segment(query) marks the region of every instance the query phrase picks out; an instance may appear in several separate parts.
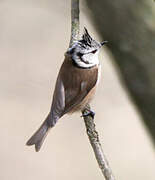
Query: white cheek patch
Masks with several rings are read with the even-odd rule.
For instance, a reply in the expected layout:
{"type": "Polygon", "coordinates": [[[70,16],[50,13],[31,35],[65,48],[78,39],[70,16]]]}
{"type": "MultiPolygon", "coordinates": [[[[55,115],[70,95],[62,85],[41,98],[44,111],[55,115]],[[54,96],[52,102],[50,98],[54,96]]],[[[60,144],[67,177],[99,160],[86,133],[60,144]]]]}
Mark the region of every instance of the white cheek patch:
{"type": "Polygon", "coordinates": [[[89,68],[95,66],[91,64],[87,64],[82,61],[79,59],[80,60],[76,60],[77,65],[80,67],[85,68],[89,68]]]}
{"type": "Polygon", "coordinates": [[[96,54],[87,54],[82,56],[82,61],[77,55],[74,59],[74,60],[77,64],[79,66],[85,68],[90,68],[94,66],[99,64],[98,56],[98,52],[94,53],[96,54]]]}

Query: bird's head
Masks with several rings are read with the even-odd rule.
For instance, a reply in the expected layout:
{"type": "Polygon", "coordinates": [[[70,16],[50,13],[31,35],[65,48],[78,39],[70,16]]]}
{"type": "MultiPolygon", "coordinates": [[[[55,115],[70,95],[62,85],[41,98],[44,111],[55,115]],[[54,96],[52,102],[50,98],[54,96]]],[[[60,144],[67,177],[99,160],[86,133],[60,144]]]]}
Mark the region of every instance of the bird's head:
{"type": "Polygon", "coordinates": [[[108,41],[104,41],[100,43],[93,39],[89,34],[87,29],[85,27],[84,29],[84,34],[82,35],[82,39],[81,39],[75,43],[74,43],[72,47],[68,49],[67,54],[69,54],[74,62],[80,67],[85,68],[90,68],[94,66],[99,64],[98,57],[99,49],[108,41]]]}

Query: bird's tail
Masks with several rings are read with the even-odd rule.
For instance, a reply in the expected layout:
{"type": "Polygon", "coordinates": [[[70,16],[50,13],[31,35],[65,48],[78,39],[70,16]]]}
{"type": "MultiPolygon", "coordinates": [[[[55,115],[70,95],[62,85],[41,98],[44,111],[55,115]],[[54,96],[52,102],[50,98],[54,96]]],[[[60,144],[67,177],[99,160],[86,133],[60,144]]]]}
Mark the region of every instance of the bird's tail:
{"type": "Polygon", "coordinates": [[[51,127],[48,122],[48,121],[49,115],[40,127],[34,134],[27,142],[26,145],[31,146],[31,145],[35,145],[35,149],[37,153],[40,149],[48,133],[51,128],[51,127]]]}

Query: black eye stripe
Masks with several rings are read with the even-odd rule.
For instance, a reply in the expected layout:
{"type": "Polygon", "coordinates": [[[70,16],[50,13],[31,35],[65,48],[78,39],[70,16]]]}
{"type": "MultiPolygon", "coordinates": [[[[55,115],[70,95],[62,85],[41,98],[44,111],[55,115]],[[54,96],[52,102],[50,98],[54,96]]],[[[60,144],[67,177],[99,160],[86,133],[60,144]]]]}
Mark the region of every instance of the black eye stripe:
{"type": "MultiPolygon", "coordinates": [[[[85,54],[83,53],[78,52],[77,54],[80,58],[85,54]]],[[[94,50],[88,53],[84,53],[86,54],[93,53],[94,55],[97,51],[98,50],[94,50]]]]}

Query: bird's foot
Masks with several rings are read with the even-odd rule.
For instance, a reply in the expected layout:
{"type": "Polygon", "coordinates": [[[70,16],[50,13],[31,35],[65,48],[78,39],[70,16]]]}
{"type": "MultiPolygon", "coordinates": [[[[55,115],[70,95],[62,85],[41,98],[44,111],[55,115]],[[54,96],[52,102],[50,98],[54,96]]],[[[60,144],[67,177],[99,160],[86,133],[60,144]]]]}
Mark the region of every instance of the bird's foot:
{"type": "Polygon", "coordinates": [[[90,116],[94,119],[95,114],[96,113],[91,110],[89,110],[85,113],[83,113],[81,117],[85,117],[90,116]]]}

